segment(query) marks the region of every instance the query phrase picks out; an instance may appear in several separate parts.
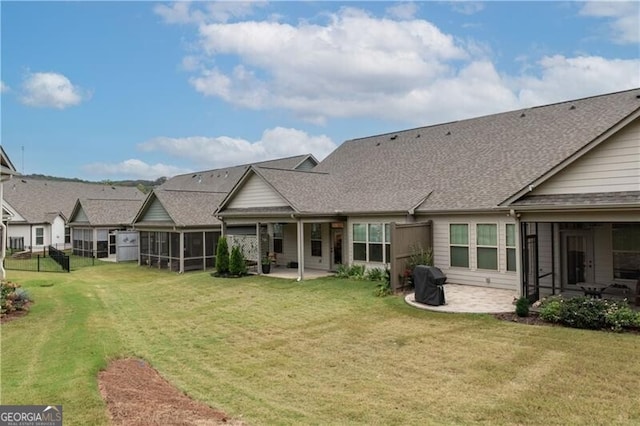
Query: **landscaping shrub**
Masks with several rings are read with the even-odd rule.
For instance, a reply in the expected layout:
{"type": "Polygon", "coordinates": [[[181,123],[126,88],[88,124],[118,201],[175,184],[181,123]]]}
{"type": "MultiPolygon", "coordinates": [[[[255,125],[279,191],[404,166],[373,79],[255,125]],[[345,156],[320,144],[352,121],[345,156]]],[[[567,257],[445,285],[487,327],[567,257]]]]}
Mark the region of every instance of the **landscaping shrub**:
{"type": "Polygon", "coordinates": [[[247,274],[247,268],[244,256],[242,252],[238,246],[234,246],[231,251],[231,254],[229,260],[229,272],[231,275],[240,276],[247,274]]]}
{"type": "Polygon", "coordinates": [[[370,281],[384,281],[385,279],[385,271],[381,268],[371,268],[365,272],[365,279],[369,280],[370,281]]]}
{"type": "Polygon", "coordinates": [[[4,315],[16,311],[25,310],[27,304],[30,300],[28,292],[21,288],[19,284],[14,283],[7,281],[2,281],[0,284],[0,315],[4,315]]]}
{"type": "Polygon", "coordinates": [[[525,317],[529,316],[529,311],[530,303],[527,297],[520,297],[517,301],[516,303],[516,307],[515,311],[517,316],[521,317],[525,317]]]}
{"type": "Polygon", "coordinates": [[[560,297],[552,297],[542,302],[540,309],[540,316],[543,320],[564,325],[569,327],[585,329],[608,329],[614,331],[620,331],[630,328],[640,328],[640,314],[632,310],[624,300],[620,302],[604,299],[596,299],[584,297],[577,297],[566,300],[560,297]]]}
{"type": "Polygon", "coordinates": [[[349,267],[346,265],[343,264],[339,265],[336,271],[336,276],[339,278],[349,278],[349,267]]]}
{"type": "Polygon", "coordinates": [[[225,236],[219,238],[217,247],[216,258],[216,263],[215,265],[217,273],[221,275],[229,273],[229,253],[228,244],[225,236]]]}
{"type": "Polygon", "coordinates": [[[564,301],[561,297],[551,297],[541,302],[539,313],[540,317],[545,321],[555,323],[560,323],[561,319],[561,315],[562,305],[564,301]]]}

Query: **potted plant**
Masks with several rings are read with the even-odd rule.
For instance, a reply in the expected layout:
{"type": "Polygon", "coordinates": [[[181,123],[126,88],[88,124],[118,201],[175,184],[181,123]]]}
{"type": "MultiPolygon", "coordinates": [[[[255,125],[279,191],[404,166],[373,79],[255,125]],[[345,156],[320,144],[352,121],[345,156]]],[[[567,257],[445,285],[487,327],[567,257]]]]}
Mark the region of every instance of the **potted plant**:
{"type": "Polygon", "coordinates": [[[271,261],[268,256],[264,256],[262,259],[261,263],[262,271],[263,274],[268,274],[270,273],[271,261]]]}

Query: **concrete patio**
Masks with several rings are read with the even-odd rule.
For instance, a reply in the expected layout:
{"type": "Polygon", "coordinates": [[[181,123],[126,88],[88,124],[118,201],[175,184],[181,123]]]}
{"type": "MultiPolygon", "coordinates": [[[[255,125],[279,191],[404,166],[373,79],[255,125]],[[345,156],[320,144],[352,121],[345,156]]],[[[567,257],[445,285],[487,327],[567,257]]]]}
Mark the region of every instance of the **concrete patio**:
{"type": "MultiPolygon", "coordinates": [[[[277,267],[272,267],[269,274],[263,274],[264,276],[269,277],[288,279],[294,279],[294,280],[298,278],[298,268],[288,268],[281,266],[277,267]]],[[[310,269],[305,268],[304,273],[304,280],[308,280],[313,279],[335,275],[333,272],[320,270],[310,269]]]]}
{"type": "Polygon", "coordinates": [[[483,287],[454,284],[445,284],[444,287],[446,304],[439,306],[432,306],[415,302],[415,297],[414,293],[410,293],[405,296],[406,303],[417,308],[422,309],[441,312],[464,313],[496,313],[515,312],[515,306],[513,302],[517,295],[515,291],[483,287]]]}

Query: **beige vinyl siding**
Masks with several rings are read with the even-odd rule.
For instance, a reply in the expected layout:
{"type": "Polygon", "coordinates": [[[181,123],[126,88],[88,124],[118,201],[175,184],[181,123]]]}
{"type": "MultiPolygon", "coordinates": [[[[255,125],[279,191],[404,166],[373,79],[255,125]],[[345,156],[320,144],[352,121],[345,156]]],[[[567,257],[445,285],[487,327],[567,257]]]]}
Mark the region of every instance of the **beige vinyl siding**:
{"type": "Polygon", "coordinates": [[[173,221],[169,215],[158,199],[154,199],[151,203],[144,215],[141,221],[173,221]]]}
{"type": "Polygon", "coordinates": [[[297,262],[297,223],[286,223],[283,227],[283,253],[278,255],[277,264],[286,267],[287,263],[292,261],[297,262]]]}
{"type": "Polygon", "coordinates": [[[75,217],[74,222],[89,222],[89,220],[86,214],[82,208],[81,207],[75,217]]]}
{"type": "Polygon", "coordinates": [[[263,207],[277,207],[288,206],[288,203],[277,193],[261,178],[255,174],[250,176],[244,184],[238,191],[230,202],[227,208],[240,208],[263,207]]]}
{"type": "MultiPolygon", "coordinates": [[[[447,277],[447,282],[458,284],[484,286],[519,291],[519,272],[506,271],[506,238],[505,223],[515,223],[514,219],[506,215],[456,215],[427,217],[433,221],[434,251],[434,265],[442,270],[447,277]],[[498,271],[477,269],[476,246],[476,224],[488,224],[493,223],[498,224],[498,271]],[[469,224],[469,268],[450,267],[449,224],[469,224]]],[[[519,230],[516,226],[516,240],[519,245],[519,230]]]]}
{"type": "Polygon", "coordinates": [[[308,158],[295,168],[297,169],[295,170],[304,171],[308,171],[312,169],[316,166],[315,162],[308,158]]]}
{"type": "Polygon", "coordinates": [[[640,119],[637,119],[624,129],[599,145],[552,178],[535,189],[531,194],[536,195],[607,192],[632,191],[640,191],[640,119]]]}
{"type": "Polygon", "coordinates": [[[321,223],[322,252],[322,256],[318,257],[311,255],[311,223],[304,223],[304,229],[305,251],[304,258],[305,268],[325,270],[330,269],[330,223],[321,223]]]}

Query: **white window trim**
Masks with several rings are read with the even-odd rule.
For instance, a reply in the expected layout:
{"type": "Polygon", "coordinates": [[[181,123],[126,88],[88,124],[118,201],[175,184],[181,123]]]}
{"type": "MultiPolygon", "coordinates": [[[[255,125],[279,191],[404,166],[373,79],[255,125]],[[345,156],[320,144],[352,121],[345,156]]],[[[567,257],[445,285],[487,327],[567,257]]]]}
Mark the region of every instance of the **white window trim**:
{"type": "Polygon", "coordinates": [[[388,222],[353,222],[351,225],[351,234],[352,244],[351,242],[352,257],[354,262],[360,262],[380,264],[390,264],[390,259],[386,259],[386,246],[391,244],[391,236],[387,235],[387,228],[388,226],[390,235],[391,229],[388,222]],[[369,239],[369,225],[381,225],[382,229],[382,242],[371,242],[369,239]],[[369,245],[371,244],[380,244],[382,247],[382,261],[370,260],[369,245]],[[365,244],[365,256],[366,260],[356,260],[353,255],[353,244],[365,244]],[[354,235],[354,225],[365,225],[365,241],[356,241],[354,235]]]}
{"type": "Polygon", "coordinates": [[[504,228],[505,236],[505,260],[504,271],[507,273],[513,274],[517,273],[517,228],[516,224],[510,223],[506,223],[504,228]],[[508,253],[510,249],[514,250],[515,256],[515,260],[516,264],[514,265],[515,269],[510,271],[508,268],[508,253]],[[514,245],[509,247],[507,240],[507,226],[513,226],[514,240],[514,245]]]}
{"type": "Polygon", "coordinates": [[[448,249],[449,264],[449,268],[456,268],[464,270],[471,270],[471,263],[470,224],[468,223],[456,222],[452,222],[448,224],[447,232],[449,251],[448,249]],[[467,225],[467,244],[453,244],[451,241],[451,225],[467,225]],[[451,252],[451,247],[467,247],[467,262],[468,266],[462,266],[452,265],[451,252]]]}
{"type": "Polygon", "coordinates": [[[496,223],[479,222],[475,224],[476,236],[475,252],[476,264],[476,269],[484,271],[500,271],[499,258],[499,237],[500,237],[498,224],[496,223]],[[496,246],[486,245],[482,245],[478,243],[478,226],[490,225],[495,227],[496,231],[496,246]],[[495,249],[496,257],[496,269],[483,268],[479,266],[479,259],[478,257],[480,248],[486,248],[495,249]]]}

